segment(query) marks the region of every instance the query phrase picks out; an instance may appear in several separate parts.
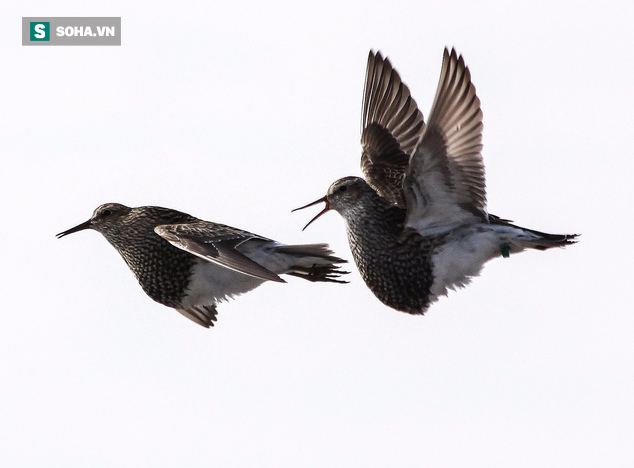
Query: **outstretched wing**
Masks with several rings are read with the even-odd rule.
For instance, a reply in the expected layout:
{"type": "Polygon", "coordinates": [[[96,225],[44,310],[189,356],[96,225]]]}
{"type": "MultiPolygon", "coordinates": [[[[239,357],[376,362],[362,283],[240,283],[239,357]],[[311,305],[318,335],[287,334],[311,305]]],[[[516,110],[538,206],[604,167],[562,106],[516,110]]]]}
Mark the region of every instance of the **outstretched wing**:
{"type": "Polygon", "coordinates": [[[195,223],[164,225],[158,226],[154,229],[156,233],[177,247],[199,257],[243,274],[266,280],[281,282],[286,282],[276,274],[251,259],[237,250],[236,247],[246,242],[258,242],[269,243],[273,241],[251,233],[220,224],[210,222],[200,221],[195,223]]]}
{"type": "Polygon", "coordinates": [[[463,60],[452,48],[451,54],[445,48],[441,74],[436,95],[429,118],[417,147],[411,159],[404,183],[407,211],[406,225],[419,231],[445,231],[457,225],[487,219],[484,164],[481,156],[482,142],[482,112],[475,88],[471,81],[470,73],[463,60]]]}
{"type": "Polygon", "coordinates": [[[393,68],[388,59],[371,51],[368,58],[363,104],[362,121],[362,152],[361,167],[365,175],[366,180],[379,194],[404,209],[406,205],[403,189],[403,180],[410,161],[410,156],[421,134],[424,124],[423,117],[410,93],[409,89],[401,80],[398,73],[393,68]]]}

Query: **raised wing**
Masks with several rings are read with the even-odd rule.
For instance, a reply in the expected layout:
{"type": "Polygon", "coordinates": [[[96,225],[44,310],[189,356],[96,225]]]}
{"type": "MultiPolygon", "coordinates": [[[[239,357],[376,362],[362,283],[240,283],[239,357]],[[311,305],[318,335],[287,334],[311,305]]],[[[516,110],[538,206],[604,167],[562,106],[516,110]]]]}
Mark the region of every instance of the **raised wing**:
{"type": "Polygon", "coordinates": [[[220,224],[210,222],[201,221],[193,223],[156,226],[155,232],[173,245],[194,255],[240,273],[266,280],[281,282],[286,282],[277,275],[238,251],[236,247],[246,242],[255,242],[272,243],[273,241],[251,233],[220,224]]]}
{"type": "Polygon", "coordinates": [[[361,167],[365,175],[366,180],[379,194],[404,209],[406,205],[403,189],[403,180],[410,161],[410,156],[421,134],[424,124],[423,116],[412,97],[408,88],[401,80],[398,73],[393,68],[388,59],[371,51],[368,60],[364,93],[362,119],[362,152],[361,167]]]}
{"type": "Polygon", "coordinates": [[[482,112],[475,88],[471,81],[470,73],[463,60],[452,48],[451,54],[445,48],[441,74],[436,95],[429,118],[417,147],[411,159],[404,183],[407,211],[406,225],[419,231],[442,232],[458,225],[487,219],[484,164],[481,156],[482,142],[482,112]]]}

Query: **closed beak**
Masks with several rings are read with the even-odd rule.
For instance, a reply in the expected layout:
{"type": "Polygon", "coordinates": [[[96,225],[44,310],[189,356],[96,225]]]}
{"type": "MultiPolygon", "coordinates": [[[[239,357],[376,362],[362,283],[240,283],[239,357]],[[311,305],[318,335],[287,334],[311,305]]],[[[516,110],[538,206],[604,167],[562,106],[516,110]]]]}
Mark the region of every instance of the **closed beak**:
{"type": "Polygon", "coordinates": [[[76,226],[70,229],[55,235],[58,239],[65,236],[82,230],[89,229],[92,227],[91,222],[91,220],[89,220],[76,226]]]}

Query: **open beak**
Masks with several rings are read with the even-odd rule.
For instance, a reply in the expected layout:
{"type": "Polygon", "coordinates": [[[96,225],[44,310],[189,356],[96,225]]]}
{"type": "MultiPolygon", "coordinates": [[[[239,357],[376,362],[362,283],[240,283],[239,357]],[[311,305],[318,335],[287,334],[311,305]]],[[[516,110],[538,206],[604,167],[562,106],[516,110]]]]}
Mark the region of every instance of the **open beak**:
{"type": "Polygon", "coordinates": [[[70,229],[60,233],[56,235],[57,239],[73,233],[87,229],[91,229],[91,220],[89,220],[76,226],[70,229]]]}
{"type": "Polygon", "coordinates": [[[325,208],[315,216],[312,220],[308,222],[304,228],[303,227],[302,231],[304,230],[318,218],[325,213],[330,210],[330,206],[326,196],[324,196],[324,197],[306,205],[295,209],[291,211],[293,212],[312,206],[322,202],[326,203],[325,204],[325,208]]]}

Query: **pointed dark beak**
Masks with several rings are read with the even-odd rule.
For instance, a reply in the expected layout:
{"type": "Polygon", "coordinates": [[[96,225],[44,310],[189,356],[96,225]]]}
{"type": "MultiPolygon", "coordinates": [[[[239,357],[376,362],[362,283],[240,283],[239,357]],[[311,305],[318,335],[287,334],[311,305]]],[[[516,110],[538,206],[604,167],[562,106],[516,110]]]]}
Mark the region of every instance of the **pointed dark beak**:
{"type": "Polygon", "coordinates": [[[57,239],[73,233],[87,229],[91,229],[91,220],[87,221],[61,233],[57,234],[56,235],[57,239]]]}
{"type": "Polygon", "coordinates": [[[302,231],[304,230],[318,218],[325,213],[330,210],[330,206],[326,196],[324,196],[324,197],[306,205],[292,210],[292,212],[294,212],[317,204],[323,202],[325,203],[325,208],[315,216],[312,220],[308,222],[304,228],[303,227],[302,231]]]}

